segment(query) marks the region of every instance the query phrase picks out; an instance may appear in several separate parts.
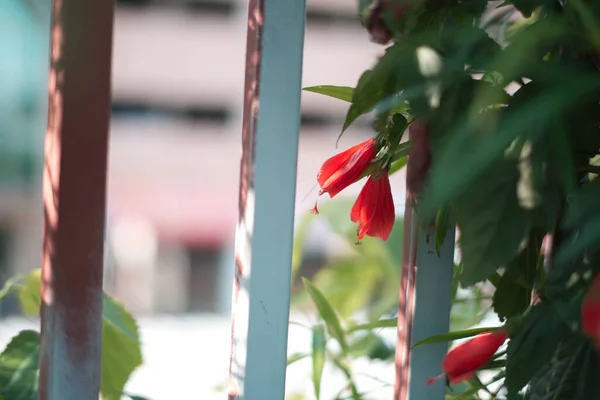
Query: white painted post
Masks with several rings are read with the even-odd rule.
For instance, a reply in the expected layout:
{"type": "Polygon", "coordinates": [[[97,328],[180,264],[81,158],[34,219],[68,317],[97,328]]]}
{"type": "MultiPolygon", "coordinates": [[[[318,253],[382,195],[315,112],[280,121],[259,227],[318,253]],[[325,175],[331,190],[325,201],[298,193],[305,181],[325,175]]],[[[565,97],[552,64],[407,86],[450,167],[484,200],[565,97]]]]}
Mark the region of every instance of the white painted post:
{"type": "Polygon", "coordinates": [[[262,400],[280,400],[284,398],[290,292],[298,138],[300,123],[300,104],[302,61],[305,20],[305,0],[249,0],[245,90],[242,139],[243,146],[240,179],[239,216],[236,234],[236,252],[232,318],[232,342],[230,366],[229,399],[262,400]]]}

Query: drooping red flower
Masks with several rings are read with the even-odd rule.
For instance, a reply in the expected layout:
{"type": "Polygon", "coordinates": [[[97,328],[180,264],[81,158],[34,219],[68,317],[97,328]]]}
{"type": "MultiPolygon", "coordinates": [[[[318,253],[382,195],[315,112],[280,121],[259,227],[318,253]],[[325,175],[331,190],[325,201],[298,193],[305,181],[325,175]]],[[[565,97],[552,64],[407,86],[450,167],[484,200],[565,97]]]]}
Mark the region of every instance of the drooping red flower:
{"type": "Polygon", "coordinates": [[[584,334],[592,339],[598,348],[600,348],[600,274],[597,274],[590,285],[583,300],[581,313],[582,323],[582,330],[584,334]]]}
{"type": "Polygon", "coordinates": [[[356,200],[351,210],[350,217],[353,222],[357,222],[359,226],[357,234],[359,241],[366,235],[374,237],[378,237],[385,241],[389,236],[395,220],[395,209],[389,180],[388,171],[386,170],[375,180],[372,175],[368,179],[356,200]]]}
{"type": "Polygon", "coordinates": [[[375,139],[369,139],[334,156],[325,161],[321,167],[317,176],[317,180],[321,188],[321,193],[328,193],[332,198],[341,191],[358,180],[367,169],[369,165],[375,156],[375,139]]]}
{"type": "Polygon", "coordinates": [[[501,330],[500,331],[490,332],[480,334],[454,348],[447,354],[442,363],[443,374],[437,377],[429,379],[427,382],[429,385],[445,375],[452,384],[457,384],[474,376],[477,371],[490,361],[500,346],[504,343],[508,336],[508,332],[501,330]]]}

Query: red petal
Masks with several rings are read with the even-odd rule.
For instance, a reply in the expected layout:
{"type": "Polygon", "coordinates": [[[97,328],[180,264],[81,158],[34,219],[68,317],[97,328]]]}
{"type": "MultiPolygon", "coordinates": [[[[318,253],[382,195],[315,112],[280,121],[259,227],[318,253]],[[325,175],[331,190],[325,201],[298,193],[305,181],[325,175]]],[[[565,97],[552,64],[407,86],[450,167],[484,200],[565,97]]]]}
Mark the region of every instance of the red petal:
{"type": "Polygon", "coordinates": [[[369,139],[338,154],[330,158],[324,162],[317,176],[317,180],[322,189],[322,192],[328,192],[331,198],[348,186],[357,181],[366,170],[375,156],[374,149],[375,139],[369,139]]]}
{"type": "Polygon", "coordinates": [[[392,230],[395,219],[395,209],[392,196],[388,173],[386,170],[379,179],[374,184],[374,193],[372,197],[374,210],[373,214],[367,234],[373,237],[378,237],[385,241],[387,240],[392,230]]]}
{"type": "Polygon", "coordinates": [[[378,237],[385,241],[389,236],[395,220],[395,212],[388,174],[386,170],[376,182],[371,176],[365,184],[351,210],[350,216],[352,221],[359,223],[358,234],[359,241],[366,235],[374,237],[378,237]]]}
{"type": "Polygon", "coordinates": [[[507,335],[507,331],[499,331],[495,332],[485,333],[476,336],[468,341],[463,343],[450,351],[446,356],[442,363],[442,367],[451,382],[456,383],[469,378],[479,369],[485,365],[493,356],[506,339],[507,335]]]}
{"type": "Polygon", "coordinates": [[[600,348],[600,274],[598,274],[591,283],[584,298],[581,311],[582,325],[582,332],[595,341],[600,348]]]}

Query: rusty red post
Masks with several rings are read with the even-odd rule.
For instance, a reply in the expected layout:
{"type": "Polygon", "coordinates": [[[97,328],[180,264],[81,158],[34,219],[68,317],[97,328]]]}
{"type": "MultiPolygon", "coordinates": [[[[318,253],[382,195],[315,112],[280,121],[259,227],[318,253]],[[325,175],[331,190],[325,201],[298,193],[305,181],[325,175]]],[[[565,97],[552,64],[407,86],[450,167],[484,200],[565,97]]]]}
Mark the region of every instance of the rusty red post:
{"type": "Polygon", "coordinates": [[[399,294],[399,307],[397,327],[397,340],[395,360],[396,366],[396,374],[393,400],[404,400],[408,399],[411,336],[414,307],[414,296],[418,240],[419,237],[417,217],[412,204],[412,195],[407,192],[404,219],[403,251],[402,256],[401,278],[399,294]]]}
{"type": "Polygon", "coordinates": [[[100,386],[102,301],[103,250],[105,223],[107,154],[110,111],[110,82],[114,4],[112,0],[54,0],[52,10],[48,127],[46,132],[43,189],[45,223],[42,268],[42,292],[39,400],[97,400],[100,386]]]}

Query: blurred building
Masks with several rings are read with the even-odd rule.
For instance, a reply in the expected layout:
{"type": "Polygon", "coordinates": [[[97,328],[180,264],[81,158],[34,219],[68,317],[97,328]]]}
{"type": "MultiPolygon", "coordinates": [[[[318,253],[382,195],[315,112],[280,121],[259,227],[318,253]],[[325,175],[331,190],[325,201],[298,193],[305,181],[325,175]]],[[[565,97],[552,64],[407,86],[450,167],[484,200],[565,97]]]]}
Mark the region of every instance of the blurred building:
{"type": "MultiPolygon", "coordinates": [[[[228,313],[233,266],[232,244],[237,208],[244,69],[247,2],[239,0],[117,0],[114,42],[113,87],[108,208],[106,288],[137,313],[205,311],[228,313]]],[[[3,0],[0,4],[0,34],[11,39],[0,43],[0,238],[0,282],[8,276],[39,267],[41,247],[41,179],[43,136],[45,130],[49,17],[48,0],[3,0]]],[[[326,84],[354,86],[362,72],[373,64],[382,49],[371,43],[356,17],[356,1],[338,0],[308,0],[303,86],[326,84]]],[[[320,163],[333,153],[348,104],[311,93],[302,94],[302,124],[297,185],[297,213],[309,210],[317,193],[315,178],[320,163]]],[[[369,122],[361,119],[340,142],[343,148],[370,134],[369,122]]],[[[0,313],[14,311],[10,303],[0,307],[0,313]]],[[[317,256],[312,269],[320,265],[317,256]]]]}

